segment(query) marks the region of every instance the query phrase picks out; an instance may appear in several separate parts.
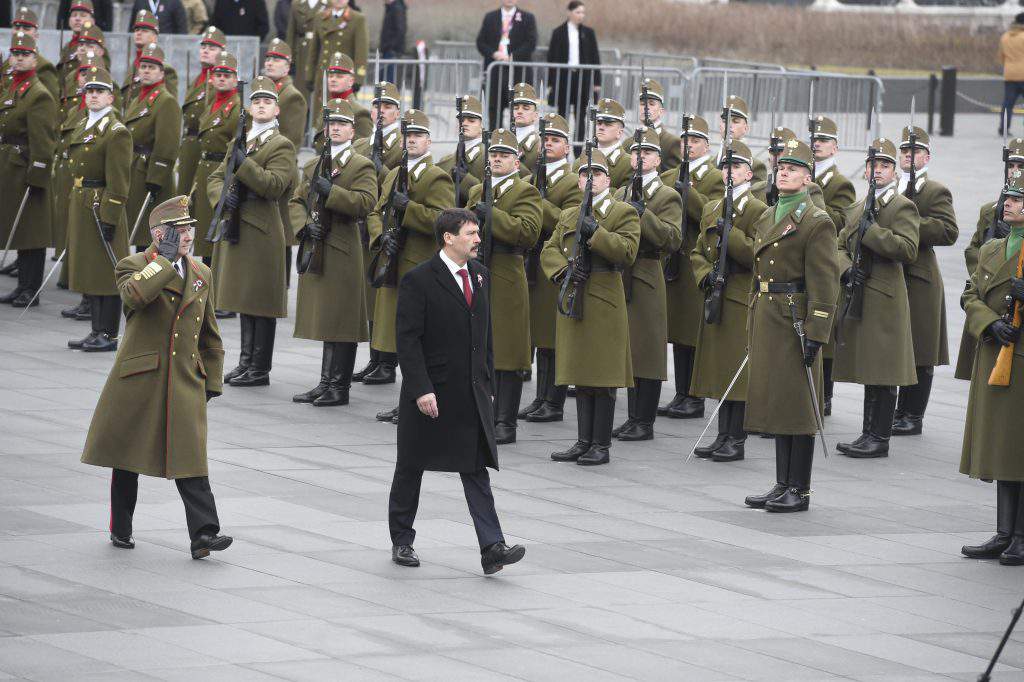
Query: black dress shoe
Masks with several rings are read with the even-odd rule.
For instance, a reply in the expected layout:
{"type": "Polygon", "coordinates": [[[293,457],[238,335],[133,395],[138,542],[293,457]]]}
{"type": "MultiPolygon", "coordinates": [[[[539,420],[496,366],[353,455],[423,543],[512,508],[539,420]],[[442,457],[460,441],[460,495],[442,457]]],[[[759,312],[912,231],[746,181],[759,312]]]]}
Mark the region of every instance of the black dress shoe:
{"type": "Polygon", "coordinates": [[[677,393],[666,405],[657,407],[657,416],[667,416],[668,411],[673,408],[678,406],[687,396],[677,393]]]}
{"type": "Polygon", "coordinates": [[[687,396],[677,406],[668,408],[664,416],[675,419],[689,419],[702,418],[705,412],[703,399],[687,396]]]}
{"type": "Polygon", "coordinates": [[[781,495],[773,499],[766,502],[764,507],[768,512],[785,513],[803,511],[809,509],[809,491],[803,493],[794,487],[790,487],[781,495]]]}
{"type": "Polygon", "coordinates": [[[714,452],[722,448],[728,438],[727,434],[719,433],[711,444],[704,446],[699,446],[694,449],[694,455],[699,458],[710,458],[714,452]]]}
{"type": "Polygon", "coordinates": [[[329,388],[322,394],[311,403],[317,407],[336,406],[349,405],[349,386],[343,387],[335,387],[329,388]]]}
{"type": "Polygon", "coordinates": [[[75,306],[61,310],[60,315],[67,319],[77,319],[77,316],[83,304],[80,304],[75,306]]]}
{"type": "Polygon", "coordinates": [[[396,407],[392,409],[379,412],[375,415],[376,420],[384,422],[391,422],[395,418],[396,418],[399,412],[399,407],[396,407]]]}
{"type": "Polygon", "coordinates": [[[587,452],[576,459],[576,464],[583,466],[591,466],[605,464],[610,461],[609,446],[604,446],[593,444],[587,452]]]}
{"type": "Polygon", "coordinates": [[[312,403],[324,394],[328,388],[328,383],[323,381],[320,384],[306,392],[294,395],[291,401],[298,403],[312,403]]]}
{"type": "Polygon", "coordinates": [[[576,397],[577,393],[577,389],[576,386],[568,386],[566,391],[566,395],[569,397],[576,397]]]}
{"type": "Polygon", "coordinates": [[[521,560],[525,555],[525,547],[521,545],[516,545],[509,547],[503,542],[499,542],[490,546],[482,553],[481,560],[482,567],[485,575],[491,575],[503,569],[505,566],[513,564],[521,560]]]}
{"type": "Polygon", "coordinates": [[[508,444],[516,442],[516,426],[504,424],[496,424],[494,428],[495,440],[496,444],[508,444]]]}
{"type": "Polygon", "coordinates": [[[370,374],[375,370],[379,363],[371,359],[365,367],[357,372],[353,373],[352,378],[352,382],[362,382],[366,375],[370,374]]]}
{"type": "Polygon", "coordinates": [[[228,319],[235,318],[238,314],[232,311],[220,310],[215,310],[215,317],[218,319],[228,319]]]}
{"type": "Polygon", "coordinates": [[[18,273],[18,263],[15,259],[13,262],[2,269],[0,269],[0,274],[7,275],[12,277],[16,277],[18,273]]]}
{"type": "Polygon", "coordinates": [[[69,340],[67,344],[69,348],[74,349],[81,350],[86,342],[90,341],[97,336],[97,332],[92,331],[85,337],[81,339],[77,340],[69,340]]]}
{"type": "Polygon", "coordinates": [[[236,387],[250,387],[267,386],[270,384],[269,379],[269,372],[261,370],[257,370],[250,368],[244,373],[230,380],[229,385],[236,387]]]}
{"type": "Polygon", "coordinates": [[[889,443],[888,439],[880,438],[870,433],[867,438],[859,445],[856,443],[850,444],[844,449],[837,447],[840,453],[852,458],[879,458],[888,456],[889,448],[889,443]]]}
{"type": "Polygon", "coordinates": [[[23,289],[22,291],[11,303],[13,307],[18,308],[35,307],[40,305],[40,301],[39,296],[36,296],[36,292],[29,289],[23,289]]]}
{"type": "Polygon", "coordinates": [[[90,338],[84,340],[80,350],[87,352],[112,352],[117,350],[118,344],[117,339],[112,338],[106,333],[100,333],[90,338]]]}
{"type": "Polygon", "coordinates": [[[612,437],[617,438],[620,433],[624,430],[630,427],[634,422],[634,418],[627,418],[627,420],[620,425],[612,429],[611,433],[612,437]]]}
{"type": "Polygon", "coordinates": [[[1015,533],[1009,547],[999,556],[999,563],[1002,565],[1015,566],[1024,565],[1024,535],[1015,533]]]}
{"type": "Polygon", "coordinates": [[[0,304],[12,304],[21,294],[24,290],[20,285],[13,290],[7,294],[0,296],[0,304]]]}
{"type": "Polygon", "coordinates": [[[370,373],[364,376],[362,382],[365,385],[379,385],[395,383],[396,379],[396,370],[394,366],[389,364],[381,363],[370,373]]]}
{"type": "Polygon", "coordinates": [[[711,459],[716,462],[730,462],[743,460],[745,457],[745,440],[739,440],[731,437],[727,437],[721,448],[714,451],[711,455],[711,459]]]}
{"type": "Polygon", "coordinates": [[[408,567],[417,567],[421,564],[418,556],[411,545],[394,545],[392,549],[392,561],[397,564],[408,567]]]}
{"type": "Polygon", "coordinates": [[[562,409],[556,405],[545,401],[540,407],[528,414],[525,418],[526,421],[534,423],[559,422],[564,420],[564,413],[562,409]]]}
{"type": "Polygon", "coordinates": [[[115,547],[123,549],[135,549],[135,540],[131,537],[121,538],[110,532],[110,538],[111,544],[115,547]]]}
{"type": "Polygon", "coordinates": [[[233,543],[233,537],[206,533],[201,533],[191,544],[191,555],[193,559],[201,559],[207,557],[213,551],[222,551],[226,549],[233,543]]]}
{"type": "Polygon", "coordinates": [[[764,508],[768,501],[776,499],[789,489],[785,484],[776,483],[774,487],[766,493],[759,495],[752,495],[745,498],[744,503],[748,506],[754,508],[764,508]]]}
{"type": "Polygon", "coordinates": [[[225,374],[223,378],[223,384],[229,384],[234,379],[242,375],[249,370],[248,366],[240,364],[225,374]]]}
{"type": "Polygon", "coordinates": [[[837,451],[844,454],[850,450],[863,446],[867,441],[869,437],[869,433],[864,432],[853,441],[848,443],[842,442],[838,442],[836,446],[837,451]]]}
{"type": "Polygon", "coordinates": [[[635,421],[617,435],[617,439],[622,441],[644,441],[654,439],[653,425],[646,424],[635,421]]]}
{"type": "Polygon", "coordinates": [[[1011,537],[1003,535],[996,534],[986,542],[975,546],[963,546],[960,551],[965,557],[976,559],[993,559],[997,558],[1011,546],[1011,537]]]}
{"type": "Polygon", "coordinates": [[[531,413],[540,408],[544,401],[542,398],[535,399],[517,413],[517,419],[525,419],[531,413]]]}
{"type": "Polygon", "coordinates": [[[909,414],[905,414],[893,422],[892,431],[892,436],[897,436],[918,435],[922,433],[923,421],[923,416],[909,414]]]}
{"type": "Polygon", "coordinates": [[[590,449],[591,443],[583,441],[576,441],[568,450],[553,452],[549,457],[554,461],[563,462],[576,461],[590,449]]]}
{"type": "Polygon", "coordinates": [[[399,424],[400,416],[398,412],[397,411],[390,421],[393,425],[397,425],[399,424]]]}

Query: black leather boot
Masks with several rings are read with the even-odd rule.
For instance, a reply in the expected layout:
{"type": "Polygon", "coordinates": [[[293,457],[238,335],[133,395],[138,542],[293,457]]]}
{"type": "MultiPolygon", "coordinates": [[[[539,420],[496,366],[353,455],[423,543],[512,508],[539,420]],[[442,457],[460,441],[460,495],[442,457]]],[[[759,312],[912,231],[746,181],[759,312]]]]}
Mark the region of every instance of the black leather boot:
{"type": "Polygon", "coordinates": [[[668,411],[679,406],[687,395],[689,378],[687,369],[688,357],[688,351],[692,351],[692,348],[678,344],[672,343],[674,378],[674,384],[675,392],[672,399],[665,405],[658,408],[657,413],[660,416],[667,416],[668,411]]]}
{"type": "MultiPolygon", "coordinates": [[[[544,402],[547,389],[549,368],[549,353],[550,349],[536,348],[537,376],[535,398],[525,407],[517,413],[517,419],[526,419],[528,415],[539,408],[544,402]]],[[[553,376],[551,380],[553,384],[553,376]]]]}
{"type": "Polygon", "coordinates": [[[1020,501],[1022,484],[1017,481],[996,481],[997,498],[996,529],[996,534],[986,542],[975,546],[963,546],[961,552],[965,557],[977,559],[996,559],[1009,548],[1014,534],[1017,511],[1020,501]]]}
{"type": "Polygon", "coordinates": [[[792,451],[792,443],[793,437],[788,435],[775,435],[775,453],[777,477],[776,484],[765,494],[747,496],[744,501],[746,505],[755,508],[763,508],[768,501],[778,498],[788,489],[790,462],[792,451]]]}
{"type": "Polygon", "coordinates": [[[810,485],[815,439],[814,435],[793,435],[792,440],[788,484],[788,488],[779,496],[766,502],[765,507],[766,511],[778,513],[805,511],[809,508],[810,485]]]}
{"type": "MultiPolygon", "coordinates": [[[[371,345],[369,353],[369,361],[367,365],[357,372],[353,373],[352,382],[362,382],[363,378],[374,370],[379,362],[379,352],[374,350],[371,345]]],[[[369,323],[369,329],[370,337],[372,340],[373,324],[372,319],[369,323]]]]}
{"type": "Polygon", "coordinates": [[[899,392],[899,400],[897,404],[897,415],[893,422],[892,436],[917,435],[922,433],[923,418],[930,396],[935,368],[927,366],[917,366],[916,370],[918,383],[913,386],[900,387],[899,392]],[[904,402],[902,414],[899,414],[900,402],[904,402]]]}
{"type": "Polygon", "coordinates": [[[332,342],[331,364],[329,370],[329,381],[327,389],[319,397],[312,402],[314,406],[318,407],[348,405],[349,401],[349,394],[357,347],[356,342],[332,342]]]}
{"type": "Polygon", "coordinates": [[[370,373],[363,376],[362,381],[365,385],[379,385],[395,383],[396,379],[397,353],[381,352],[379,354],[379,358],[377,366],[370,373]]]}
{"type": "Polygon", "coordinates": [[[0,304],[11,304],[18,299],[22,292],[24,290],[20,284],[10,292],[0,297],[0,304]]]}
{"type": "Polygon", "coordinates": [[[711,455],[712,460],[718,462],[729,462],[743,460],[745,456],[745,442],[747,435],[743,427],[745,412],[745,401],[728,401],[731,403],[729,415],[728,436],[722,446],[711,455]]]}
{"type": "MultiPolygon", "coordinates": [[[[1024,565],[1024,492],[1018,494],[1018,500],[1014,525],[1014,531],[1010,546],[999,556],[999,563],[1002,565],[1011,565],[1013,566],[1024,565]]],[[[1020,487],[1024,485],[1019,483],[1020,487]]]]}
{"type": "Polygon", "coordinates": [[[577,407],[578,440],[566,450],[553,452],[550,456],[552,460],[562,462],[575,461],[590,449],[593,438],[594,400],[593,392],[589,389],[577,389],[575,398],[577,407]]]}
{"type": "Polygon", "coordinates": [[[730,420],[731,401],[724,401],[719,408],[717,417],[718,425],[718,432],[716,437],[710,445],[696,447],[694,450],[694,455],[699,458],[709,458],[718,450],[723,447],[728,437],[730,420]]]}
{"type": "Polygon", "coordinates": [[[64,309],[61,312],[61,316],[68,319],[75,319],[79,320],[84,319],[89,319],[90,297],[84,294],[79,304],[70,308],[64,309]]]}
{"type": "Polygon", "coordinates": [[[626,429],[619,433],[618,438],[623,441],[639,441],[650,440],[654,438],[653,426],[657,413],[657,409],[661,391],[661,380],[638,378],[636,382],[636,394],[633,423],[626,429]]]}
{"type": "MultiPolygon", "coordinates": [[[[567,396],[568,387],[563,385],[556,385],[556,355],[554,349],[545,349],[549,354],[549,372],[545,389],[544,400],[540,407],[533,411],[525,419],[530,422],[544,423],[549,422],[561,422],[564,418],[564,407],[567,396]]],[[[541,350],[538,349],[538,356],[541,350]]]]}
{"type": "Polygon", "coordinates": [[[230,381],[230,385],[236,387],[256,387],[269,385],[269,376],[272,366],[272,361],[276,331],[276,318],[262,317],[254,317],[254,329],[251,364],[244,373],[230,381]]]}
{"type": "Polygon", "coordinates": [[[252,362],[255,328],[255,318],[244,314],[240,316],[239,324],[240,328],[240,352],[238,365],[224,375],[223,382],[227,384],[247,371],[252,362]]]}
{"type": "Polygon", "coordinates": [[[849,449],[862,446],[869,439],[869,432],[872,421],[875,402],[876,391],[876,387],[866,385],[864,388],[864,395],[862,425],[862,432],[860,436],[850,443],[838,442],[836,447],[837,451],[846,455],[849,449]]]}
{"type": "Polygon", "coordinates": [[[615,396],[616,388],[596,388],[591,389],[594,393],[593,428],[593,439],[590,449],[576,460],[577,465],[590,466],[609,463],[610,459],[609,453],[614,416],[615,396]]]}
{"type": "Polygon", "coordinates": [[[879,458],[888,456],[890,439],[896,402],[896,388],[885,386],[873,386],[874,402],[872,409],[872,418],[867,438],[859,444],[852,444],[842,453],[852,458],[879,458]]]}
{"type": "Polygon", "coordinates": [[[318,385],[306,392],[292,396],[292,401],[298,403],[312,403],[326,391],[330,380],[333,353],[335,344],[328,342],[323,342],[322,363],[320,379],[318,385]]]}
{"type": "Polygon", "coordinates": [[[634,388],[627,388],[627,417],[625,421],[617,427],[613,428],[611,434],[613,438],[618,438],[621,432],[630,428],[635,423],[636,413],[636,393],[639,380],[634,376],[634,388]]]}
{"type": "Polygon", "coordinates": [[[495,425],[495,444],[508,444],[516,442],[517,414],[522,392],[523,380],[521,374],[515,371],[496,371],[495,375],[501,375],[499,392],[496,396],[495,425]]]}
{"type": "Polygon", "coordinates": [[[824,396],[823,403],[823,416],[830,416],[832,412],[832,400],[834,392],[834,382],[832,378],[833,359],[829,358],[823,358],[823,390],[824,396]]]}

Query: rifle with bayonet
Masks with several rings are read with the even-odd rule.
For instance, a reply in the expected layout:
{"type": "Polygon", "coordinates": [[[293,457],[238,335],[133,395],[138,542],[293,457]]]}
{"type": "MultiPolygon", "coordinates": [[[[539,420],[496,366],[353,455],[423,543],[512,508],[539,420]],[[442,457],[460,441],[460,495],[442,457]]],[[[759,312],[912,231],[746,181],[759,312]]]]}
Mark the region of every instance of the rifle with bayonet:
{"type": "Polygon", "coordinates": [[[721,321],[723,310],[726,284],[729,272],[728,255],[729,237],[733,227],[734,186],[732,169],[733,157],[730,122],[732,118],[732,106],[726,106],[724,113],[726,118],[723,162],[726,169],[726,186],[725,193],[721,206],[721,216],[717,219],[716,230],[718,237],[717,246],[718,256],[708,277],[707,287],[704,305],[704,318],[706,323],[715,324],[721,321]]]}
{"type": "Polygon", "coordinates": [[[877,218],[876,191],[877,187],[875,178],[876,150],[872,146],[868,151],[868,161],[869,173],[867,194],[857,228],[853,235],[854,241],[851,253],[851,268],[844,284],[844,292],[845,302],[837,323],[837,338],[842,346],[842,324],[846,318],[857,320],[862,319],[864,299],[864,283],[870,275],[872,264],[869,254],[865,254],[862,242],[865,234],[877,218]]]}
{"type": "MultiPolygon", "coordinates": [[[[813,153],[814,145],[815,126],[814,105],[814,93],[816,77],[812,77],[810,81],[809,88],[808,119],[808,128],[809,136],[808,141],[809,147],[813,153]]],[[[811,181],[816,183],[816,172],[815,165],[812,161],[810,168],[811,172],[811,181]]]]}
{"type": "Polygon", "coordinates": [[[244,157],[246,152],[246,126],[249,114],[245,106],[245,81],[238,79],[237,88],[240,101],[239,116],[235,136],[228,154],[223,178],[222,191],[216,206],[207,235],[208,240],[215,243],[223,239],[232,244],[237,244],[240,237],[240,209],[248,189],[234,177],[237,169],[236,158],[240,155],[244,157]],[[234,196],[235,208],[227,208],[228,196],[234,196]]]}
{"type": "Polygon", "coordinates": [[[509,117],[509,124],[508,129],[515,137],[516,133],[516,125],[514,111],[515,88],[514,61],[511,53],[509,53],[508,68],[509,72],[508,79],[508,95],[509,117]]]}
{"type": "Polygon", "coordinates": [[[323,270],[323,255],[324,241],[331,228],[330,221],[324,221],[326,197],[316,189],[317,179],[322,178],[331,181],[333,160],[332,147],[329,131],[329,119],[327,76],[325,71],[323,82],[323,96],[322,125],[323,145],[319,159],[312,175],[306,197],[307,217],[306,223],[300,232],[301,237],[296,259],[296,269],[299,274],[321,274],[323,270]]]}
{"type": "Polygon", "coordinates": [[[372,141],[370,158],[379,176],[383,167],[383,150],[384,146],[383,121],[383,115],[382,111],[384,90],[384,86],[378,81],[375,87],[374,101],[377,103],[377,111],[375,124],[373,141],[372,141]]]}
{"type": "MultiPolygon", "coordinates": [[[[769,151],[771,167],[766,194],[766,202],[768,206],[773,206],[777,204],[779,197],[779,191],[777,185],[778,159],[783,150],[781,137],[777,136],[775,121],[776,123],[776,113],[773,99],[771,106],[771,114],[769,146],[769,151]]],[[[813,138],[814,132],[812,129],[811,136],[812,143],[811,148],[813,151],[813,138]]]]}
{"type": "MultiPolygon", "coordinates": [[[[547,121],[542,118],[539,123],[539,137],[540,145],[537,169],[534,175],[533,183],[540,193],[543,214],[543,203],[547,197],[548,186],[547,169],[547,150],[544,142],[547,131],[547,121]]],[[[544,237],[539,237],[536,243],[526,252],[525,268],[528,284],[532,286],[536,283],[539,269],[540,254],[544,245],[544,237]]]]}
{"type": "MultiPolygon", "coordinates": [[[[984,235],[984,239],[983,243],[995,238],[1001,238],[1009,233],[1009,227],[1004,220],[1005,193],[1001,192],[993,215],[990,223],[984,235]]],[[[1003,176],[1005,182],[1009,175],[1009,161],[1010,151],[1004,142],[1002,153],[1004,172],[1003,176]]]]}
{"type": "MultiPolygon", "coordinates": [[[[582,234],[585,221],[593,218],[593,184],[592,151],[596,144],[596,139],[588,138],[585,147],[585,155],[587,166],[587,178],[576,224],[575,241],[572,254],[562,280],[557,304],[559,313],[572,319],[582,320],[585,294],[585,286],[590,274],[591,266],[591,256],[588,241],[582,234]]],[[[596,109],[591,106],[588,110],[588,121],[591,128],[595,128],[596,109]]]]}
{"type": "Polygon", "coordinates": [[[456,102],[458,129],[458,141],[455,153],[452,175],[455,186],[456,200],[456,207],[464,208],[466,199],[463,193],[463,180],[469,173],[468,161],[466,155],[466,140],[463,125],[463,115],[465,103],[465,97],[457,95],[456,102]]]}
{"type": "Polygon", "coordinates": [[[692,117],[684,113],[682,117],[681,135],[682,145],[682,161],[678,169],[678,175],[675,187],[681,199],[683,208],[681,229],[683,238],[680,248],[672,253],[666,261],[664,268],[664,274],[666,282],[673,282],[678,280],[680,273],[681,259],[688,256],[683,251],[688,220],[687,209],[688,197],[691,185],[690,172],[690,159],[688,139],[692,117]]]}
{"type": "Polygon", "coordinates": [[[652,127],[648,99],[649,95],[648,82],[645,76],[645,68],[643,60],[641,63],[641,98],[643,114],[643,126],[648,128],[652,127]]]}
{"type": "Polygon", "coordinates": [[[369,274],[370,284],[375,288],[387,287],[392,288],[398,285],[398,260],[407,236],[402,226],[406,209],[400,209],[395,206],[395,192],[408,194],[409,190],[408,159],[409,161],[407,122],[403,120],[401,124],[402,146],[402,157],[398,172],[381,215],[382,229],[379,248],[371,260],[369,274]]]}
{"type": "Polygon", "coordinates": [[[911,105],[910,122],[908,129],[908,139],[910,159],[910,163],[908,181],[904,194],[909,199],[913,200],[916,194],[916,181],[917,177],[916,160],[916,149],[917,137],[914,125],[915,101],[917,97],[912,97],[911,105]]]}
{"type": "Polygon", "coordinates": [[[490,267],[494,247],[493,228],[493,201],[492,170],[489,156],[490,144],[490,135],[487,131],[483,131],[483,146],[484,168],[481,192],[481,198],[476,206],[483,207],[484,215],[480,226],[479,224],[481,240],[478,250],[478,258],[485,266],[490,267]]]}

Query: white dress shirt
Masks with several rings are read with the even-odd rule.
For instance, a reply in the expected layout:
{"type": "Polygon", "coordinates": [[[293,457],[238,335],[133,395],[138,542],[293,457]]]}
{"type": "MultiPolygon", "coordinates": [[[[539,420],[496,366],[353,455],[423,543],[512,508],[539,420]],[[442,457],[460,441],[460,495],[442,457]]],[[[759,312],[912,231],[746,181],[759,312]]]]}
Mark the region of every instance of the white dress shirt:
{"type": "Polygon", "coordinates": [[[331,148],[331,152],[332,158],[336,158],[347,149],[351,147],[351,141],[340,144],[336,144],[332,143],[331,148]]]}
{"type": "Polygon", "coordinates": [[[185,274],[184,269],[183,260],[180,256],[174,263],[173,265],[180,278],[185,279],[185,274]]]}
{"type": "MultiPolygon", "coordinates": [[[[899,179],[898,190],[901,194],[905,193],[910,179],[910,172],[901,170],[899,179]]],[[[928,166],[926,166],[916,171],[915,179],[919,179],[927,174],[928,166]]]]}
{"type": "Polygon", "coordinates": [[[836,159],[834,156],[823,160],[815,162],[815,177],[818,177],[822,175],[831,168],[836,165],[836,159]]]}
{"type": "Polygon", "coordinates": [[[575,23],[571,22],[567,22],[568,42],[568,59],[567,64],[572,65],[580,65],[579,34],[579,29],[575,23]]]}
{"type": "Polygon", "coordinates": [[[246,141],[251,142],[264,132],[272,128],[277,127],[278,123],[277,119],[275,118],[270,121],[262,123],[257,122],[253,122],[252,126],[247,136],[246,141]]]}
{"type": "MultiPolygon", "coordinates": [[[[469,273],[468,263],[460,266],[447,255],[444,249],[440,249],[439,254],[441,259],[449,269],[460,291],[463,291],[463,280],[462,276],[458,274],[458,270],[465,270],[469,273]]],[[[474,291],[472,277],[467,277],[471,291],[474,291]]]]}

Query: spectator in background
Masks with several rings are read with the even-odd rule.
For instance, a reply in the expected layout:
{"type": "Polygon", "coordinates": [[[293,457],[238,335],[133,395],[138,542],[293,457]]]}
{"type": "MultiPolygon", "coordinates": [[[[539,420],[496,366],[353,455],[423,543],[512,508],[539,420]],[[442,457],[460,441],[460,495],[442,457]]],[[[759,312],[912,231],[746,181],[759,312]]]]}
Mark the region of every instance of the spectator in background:
{"type": "MultiPolygon", "coordinates": [[[[111,32],[113,29],[113,15],[112,0],[93,0],[93,17],[95,25],[105,32],[111,32]]],[[[68,21],[72,0],[61,0],[58,15],[56,29],[69,28],[68,21]]],[[[134,19],[135,13],[133,12],[130,18],[134,19]]]]}
{"type": "MultiPolygon", "coordinates": [[[[484,70],[495,61],[507,62],[510,56],[517,62],[527,62],[532,61],[537,42],[536,20],[532,13],[520,10],[517,6],[518,0],[502,0],[500,8],[487,13],[484,17],[476,39],[477,48],[484,60],[484,70]]],[[[508,104],[508,69],[497,68],[492,75],[499,80],[499,86],[491,88],[490,100],[488,104],[490,128],[500,127],[504,109],[508,104]]],[[[514,82],[526,80],[524,69],[515,69],[514,82]]]]}
{"type": "MultiPolygon", "coordinates": [[[[397,59],[402,57],[405,51],[405,47],[407,27],[406,15],[407,9],[404,0],[384,0],[385,4],[379,42],[379,47],[382,59],[397,59]]],[[[395,66],[391,65],[384,71],[384,80],[394,83],[395,73],[395,66]]]]}
{"type": "Polygon", "coordinates": [[[227,35],[243,35],[256,36],[262,42],[270,28],[266,4],[264,0],[216,0],[213,13],[213,24],[219,28],[227,35]]]}
{"type": "Polygon", "coordinates": [[[276,37],[287,42],[287,32],[291,11],[291,0],[277,0],[274,10],[273,15],[274,26],[276,37]]]}
{"type": "Polygon", "coordinates": [[[159,34],[185,34],[189,32],[188,17],[182,0],[134,0],[127,30],[130,34],[134,30],[135,20],[140,10],[147,10],[151,12],[157,17],[159,34]]]}
{"type": "MultiPolygon", "coordinates": [[[[599,96],[601,81],[601,70],[572,70],[551,68],[548,75],[548,104],[557,108],[559,114],[568,121],[572,120],[569,113],[571,107],[575,112],[575,125],[574,140],[582,140],[586,137],[587,119],[587,109],[599,96]]],[[[567,7],[567,21],[554,29],[551,34],[546,61],[550,63],[566,64],[571,66],[580,65],[600,64],[599,50],[595,32],[590,27],[584,26],[585,6],[581,0],[571,0],[567,7]]],[[[576,145],[576,155],[580,150],[580,146],[576,145]]]]}
{"type": "Polygon", "coordinates": [[[199,35],[203,34],[206,28],[209,24],[208,10],[204,0],[181,0],[186,12],[187,18],[188,33],[199,35]]]}
{"type": "MultiPolygon", "coordinates": [[[[998,56],[1003,66],[1004,78],[1004,98],[999,127],[999,135],[1004,134],[1004,125],[1009,129],[1012,118],[1013,109],[1018,98],[1024,96],[1024,13],[1020,13],[1015,17],[1014,22],[1002,36],[999,43],[998,56]]],[[[1008,129],[1005,134],[1010,135],[1008,129]]]]}

